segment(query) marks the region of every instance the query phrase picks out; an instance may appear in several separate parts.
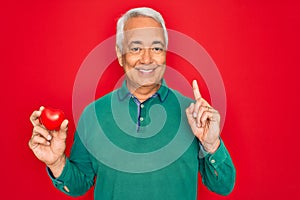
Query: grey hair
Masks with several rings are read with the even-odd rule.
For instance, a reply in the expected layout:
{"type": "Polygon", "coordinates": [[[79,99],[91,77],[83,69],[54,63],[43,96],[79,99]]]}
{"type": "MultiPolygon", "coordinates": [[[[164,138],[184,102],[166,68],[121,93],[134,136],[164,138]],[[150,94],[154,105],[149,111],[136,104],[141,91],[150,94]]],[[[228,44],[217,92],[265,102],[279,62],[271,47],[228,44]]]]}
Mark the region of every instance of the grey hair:
{"type": "Polygon", "coordinates": [[[162,27],[164,32],[165,43],[166,49],[168,45],[168,35],[164,20],[160,13],[150,8],[145,7],[141,7],[139,8],[135,8],[128,11],[121,17],[118,19],[117,24],[116,42],[116,46],[122,51],[123,50],[123,46],[122,44],[124,37],[124,26],[128,19],[135,17],[141,16],[150,17],[157,21],[157,22],[161,24],[162,27]]]}

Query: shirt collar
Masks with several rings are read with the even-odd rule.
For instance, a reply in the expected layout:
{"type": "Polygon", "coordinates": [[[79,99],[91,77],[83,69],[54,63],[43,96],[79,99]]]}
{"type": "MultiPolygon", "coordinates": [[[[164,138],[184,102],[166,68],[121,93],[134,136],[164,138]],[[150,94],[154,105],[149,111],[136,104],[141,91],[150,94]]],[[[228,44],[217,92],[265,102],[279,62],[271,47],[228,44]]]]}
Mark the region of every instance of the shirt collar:
{"type": "MultiPolygon", "coordinates": [[[[169,90],[169,89],[164,79],[162,79],[162,83],[160,88],[159,89],[153,96],[157,96],[156,95],[160,98],[160,100],[162,103],[166,98],[168,94],[169,90]]],[[[128,89],[126,84],[126,80],[124,80],[121,87],[118,91],[118,96],[120,101],[122,101],[126,99],[127,97],[131,97],[133,96],[128,89]]],[[[152,98],[151,96],[150,98],[152,98]]]]}

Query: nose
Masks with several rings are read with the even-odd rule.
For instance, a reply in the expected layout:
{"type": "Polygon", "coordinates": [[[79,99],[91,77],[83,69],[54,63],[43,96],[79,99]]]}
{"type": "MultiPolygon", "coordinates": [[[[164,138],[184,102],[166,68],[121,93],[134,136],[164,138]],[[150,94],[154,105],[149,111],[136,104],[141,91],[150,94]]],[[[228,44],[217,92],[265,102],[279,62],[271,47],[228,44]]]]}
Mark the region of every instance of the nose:
{"type": "Polygon", "coordinates": [[[145,48],[143,52],[142,53],[140,60],[141,63],[144,64],[150,64],[152,62],[151,49],[149,48],[145,48]]]}

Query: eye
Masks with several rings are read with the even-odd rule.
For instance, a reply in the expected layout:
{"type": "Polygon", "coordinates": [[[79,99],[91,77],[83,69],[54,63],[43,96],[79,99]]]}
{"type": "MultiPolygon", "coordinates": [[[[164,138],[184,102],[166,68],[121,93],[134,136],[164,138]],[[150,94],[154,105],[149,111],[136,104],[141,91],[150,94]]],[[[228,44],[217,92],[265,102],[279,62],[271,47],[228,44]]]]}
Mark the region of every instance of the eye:
{"type": "Polygon", "coordinates": [[[137,53],[141,51],[142,49],[139,47],[134,47],[130,48],[130,51],[133,53],[137,53]]]}
{"type": "Polygon", "coordinates": [[[163,48],[159,47],[154,47],[153,46],[152,51],[156,53],[161,53],[163,50],[163,48]]]}

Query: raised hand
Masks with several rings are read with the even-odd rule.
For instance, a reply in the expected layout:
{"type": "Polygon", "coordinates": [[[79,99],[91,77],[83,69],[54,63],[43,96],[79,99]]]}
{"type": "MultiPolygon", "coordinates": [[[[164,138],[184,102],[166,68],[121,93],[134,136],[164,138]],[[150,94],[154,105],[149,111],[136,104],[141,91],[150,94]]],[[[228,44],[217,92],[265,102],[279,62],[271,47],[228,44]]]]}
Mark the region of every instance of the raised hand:
{"type": "Polygon", "coordinates": [[[195,103],[191,103],[189,107],[186,110],[187,119],[193,133],[199,140],[203,146],[206,151],[210,153],[214,153],[218,148],[220,144],[220,138],[219,140],[220,132],[220,115],[217,110],[211,107],[208,102],[202,98],[196,79],[193,82],[193,90],[195,101],[195,103]]]}
{"type": "Polygon", "coordinates": [[[41,107],[38,111],[34,111],[30,117],[30,120],[33,125],[33,129],[31,138],[28,144],[30,148],[38,159],[45,163],[51,170],[54,176],[57,177],[60,175],[65,164],[65,154],[64,154],[66,147],[66,142],[68,126],[68,120],[64,120],[62,123],[59,131],[49,131],[42,126],[39,121],[39,118],[44,107],[41,107]]]}

